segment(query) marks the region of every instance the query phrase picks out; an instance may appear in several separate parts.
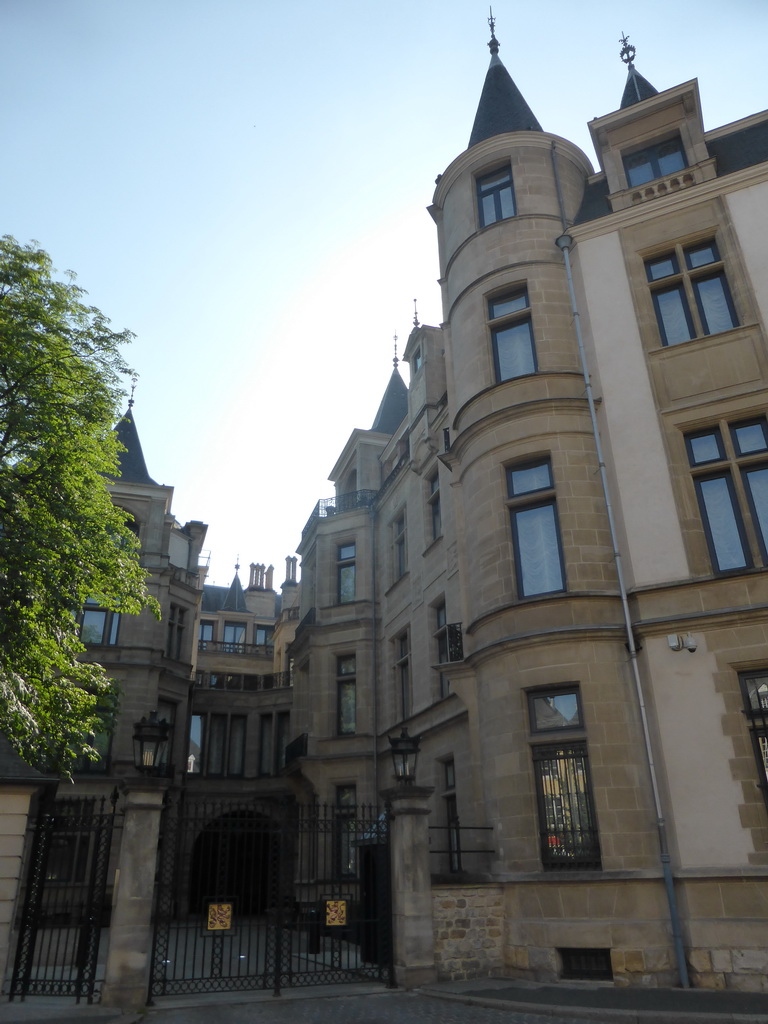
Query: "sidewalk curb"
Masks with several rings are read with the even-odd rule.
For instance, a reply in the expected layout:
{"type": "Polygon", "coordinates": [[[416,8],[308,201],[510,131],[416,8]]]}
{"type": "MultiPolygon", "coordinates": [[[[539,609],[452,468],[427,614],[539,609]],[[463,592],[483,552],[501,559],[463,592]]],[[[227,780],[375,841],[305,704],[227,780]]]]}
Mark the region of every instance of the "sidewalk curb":
{"type": "Polygon", "coordinates": [[[613,1024],[661,1024],[766,1024],[766,1015],[749,1013],[703,1013],[699,1011],[630,1010],[615,1008],[532,1003],[521,1000],[448,992],[426,986],[417,990],[423,995],[436,998],[489,1008],[502,1008],[517,1012],[546,1017],[556,1017],[600,1021],[609,1021],[613,1024]]]}

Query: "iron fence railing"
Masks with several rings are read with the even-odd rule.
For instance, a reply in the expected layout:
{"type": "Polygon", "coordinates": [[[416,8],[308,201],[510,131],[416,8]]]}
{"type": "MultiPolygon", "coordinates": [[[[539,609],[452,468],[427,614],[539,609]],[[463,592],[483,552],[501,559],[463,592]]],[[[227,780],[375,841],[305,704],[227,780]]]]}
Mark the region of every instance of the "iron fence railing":
{"type": "Polygon", "coordinates": [[[197,688],[213,690],[258,691],[292,687],[292,673],[288,671],[262,674],[234,674],[207,672],[197,672],[195,683],[197,688]]]}
{"type": "Polygon", "coordinates": [[[272,657],[274,648],[272,644],[252,644],[226,641],[208,640],[198,640],[198,651],[203,652],[258,657],[272,657]]]}
{"type": "Polygon", "coordinates": [[[435,834],[435,842],[430,834],[430,854],[441,857],[443,866],[451,873],[459,873],[468,870],[477,870],[482,864],[482,856],[486,856],[495,852],[494,848],[483,844],[487,838],[484,834],[493,831],[492,826],[461,826],[458,816],[450,820],[448,824],[443,826],[429,826],[429,832],[435,834]]]}
{"type": "Polygon", "coordinates": [[[302,538],[310,530],[317,520],[338,514],[369,507],[374,503],[378,492],[373,490],[360,490],[318,501],[302,532],[302,538]]]}

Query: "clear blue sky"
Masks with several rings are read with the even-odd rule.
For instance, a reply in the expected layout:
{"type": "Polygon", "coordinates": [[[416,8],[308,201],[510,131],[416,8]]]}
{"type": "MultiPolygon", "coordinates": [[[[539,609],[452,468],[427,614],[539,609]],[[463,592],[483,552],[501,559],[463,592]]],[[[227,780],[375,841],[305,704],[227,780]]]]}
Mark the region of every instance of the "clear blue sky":
{"type": "MultiPolygon", "coordinates": [[[[291,0],[0,0],[3,232],[41,243],[61,270],[73,269],[94,306],[138,336],[125,355],[141,376],[134,407],[150,474],[175,488],[176,518],[207,521],[213,582],[229,583],[235,560],[274,563],[277,583],[317,499],[332,495],[328,474],[353,427],[370,427],[392,367],[393,335],[408,338],[416,296],[421,322],[441,323],[435,229],[427,211],[437,174],[466,146],[489,59],[488,4],[466,0],[291,0]]],[[[622,31],[637,48],[636,67],[659,91],[698,76],[707,129],[744,117],[766,107],[767,0],[700,0],[696,5],[559,0],[537,6],[498,0],[493,4],[501,57],[546,131],[571,139],[594,160],[586,124],[618,106],[627,73],[618,56],[622,31]]]]}

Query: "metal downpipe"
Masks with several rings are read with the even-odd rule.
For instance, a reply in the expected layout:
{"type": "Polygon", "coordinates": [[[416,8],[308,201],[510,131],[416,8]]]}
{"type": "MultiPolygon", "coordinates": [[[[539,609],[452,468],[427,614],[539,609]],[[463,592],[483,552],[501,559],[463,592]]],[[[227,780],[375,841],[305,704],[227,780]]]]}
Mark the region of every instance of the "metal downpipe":
{"type": "Polygon", "coordinates": [[[594,439],[616,570],[634,685],[641,718],[645,750],[652,788],[659,840],[660,858],[668,905],[676,961],[681,987],[688,988],[690,983],[682,938],[681,928],[668,847],[665,816],[659,788],[654,755],[638,661],[638,651],[634,637],[622,562],[598,424],[592,386],[582,336],[579,313],[575,294],[570,257],[572,239],[567,233],[567,225],[553,142],[551,152],[552,164],[564,233],[555,241],[563,254],[574,326],[594,439]]]}

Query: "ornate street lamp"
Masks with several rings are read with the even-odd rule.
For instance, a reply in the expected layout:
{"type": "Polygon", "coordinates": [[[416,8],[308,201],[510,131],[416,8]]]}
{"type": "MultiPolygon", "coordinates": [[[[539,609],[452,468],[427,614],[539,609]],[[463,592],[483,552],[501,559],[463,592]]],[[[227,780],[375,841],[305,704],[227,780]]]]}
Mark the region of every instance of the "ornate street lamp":
{"type": "Polygon", "coordinates": [[[400,784],[413,784],[415,780],[417,761],[421,736],[410,737],[406,728],[404,726],[399,737],[389,737],[396,781],[400,784]]]}
{"type": "Polygon", "coordinates": [[[137,770],[143,774],[152,775],[164,775],[167,767],[166,762],[170,724],[164,719],[158,721],[157,710],[152,710],[148,718],[144,717],[134,725],[133,741],[134,745],[134,763],[137,770]]]}

